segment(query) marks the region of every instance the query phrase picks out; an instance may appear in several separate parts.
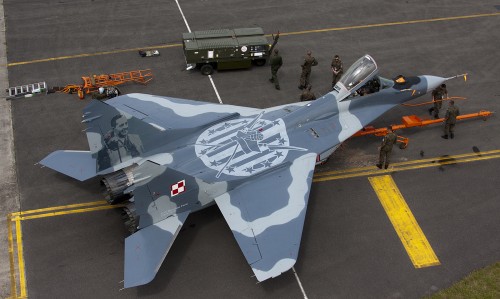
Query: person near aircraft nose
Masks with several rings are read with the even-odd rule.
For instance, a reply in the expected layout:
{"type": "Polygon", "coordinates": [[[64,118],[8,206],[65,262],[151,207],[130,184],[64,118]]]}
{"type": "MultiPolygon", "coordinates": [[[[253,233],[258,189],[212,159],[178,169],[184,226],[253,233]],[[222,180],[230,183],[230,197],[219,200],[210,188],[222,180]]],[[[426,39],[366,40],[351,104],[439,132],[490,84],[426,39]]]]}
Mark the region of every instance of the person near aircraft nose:
{"type": "Polygon", "coordinates": [[[448,139],[448,133],[450,137],[452,140],[454,137],[454,128],[456,123],[456,119],[460,114],[458,107],[455,106],[453,100],[450,100],[448,109],[447,110],[445,116],[445,121],[444,134],[441,138],[448,139]]]}
{"type": "Polygon", "coordinates": [[[439,113],[442,106],[442,100],[448,97],[448,93],[446,88],[446,84],[442,83],[440,86],[433,90],[432,95],[433,99],[434,107],[433,107],[429,109],[429,114],[431,115],[433,111],[434,113],[434,118],[437,119],[439,118],[439,113]]]}
{"type": "Polygon", "coordinates": [[[339,55],[335,55],[333,61],[332,59],[331,68],[333,76],[332,81],[332,90],[337,82],[338,82],[343,74],[343,65],[339,55]]]}
{"type": "Polygon", "coordinates": [[[380,169],[382,169],[382,165],[386,164],[385,165],[385,169],[387,169],[389,165],[390,159],[390,155],[392,151],[393,146],[397,141],[397,136],[390,127],[388,130],[388,134],[382,139],[382,142],[380,148],[379,159],[379,163],[375,165],[380,169]]]}
{"type": "Polygon", "coordinates": [[[314,100],[317,98],[311,90],[312,86],[310,85],[308,85],[304,90],[300,96],[300,101],[309,101],[314,100]]]}
{"type": "Polygon", "coordinates": [[[316,59],[312,56],[312,52],[311,51],[307,51],[307,53],[301,66],[302,70],[300,81],[298,88],[302,90],[302,89],[306,88],[309,84],[309,80],[312,66],[314,66],[318,65],[318,63],[316,59]]]}

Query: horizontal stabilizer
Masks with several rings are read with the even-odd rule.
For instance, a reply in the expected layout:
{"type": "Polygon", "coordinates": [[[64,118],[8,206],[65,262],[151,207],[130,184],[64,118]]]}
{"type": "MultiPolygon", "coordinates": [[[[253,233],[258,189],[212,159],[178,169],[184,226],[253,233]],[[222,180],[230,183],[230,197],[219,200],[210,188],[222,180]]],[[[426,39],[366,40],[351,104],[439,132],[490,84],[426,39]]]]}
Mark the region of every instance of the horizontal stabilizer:
{"type": "Polygon", "coordinates": [[[145,228],[126,238],[125,243],[124,287],[129,288],[149,283],[154,278],[180,230],[188,215],[189,211],[177,214],[145,228]]]}
{"type": "Polygon", "coordinates": [[[76,179],[83,181],[96,176],[96,160],[89,151],[81,151],[59,150],[50,154],[43,159],[39,163],[56,171],[76,179]]]}

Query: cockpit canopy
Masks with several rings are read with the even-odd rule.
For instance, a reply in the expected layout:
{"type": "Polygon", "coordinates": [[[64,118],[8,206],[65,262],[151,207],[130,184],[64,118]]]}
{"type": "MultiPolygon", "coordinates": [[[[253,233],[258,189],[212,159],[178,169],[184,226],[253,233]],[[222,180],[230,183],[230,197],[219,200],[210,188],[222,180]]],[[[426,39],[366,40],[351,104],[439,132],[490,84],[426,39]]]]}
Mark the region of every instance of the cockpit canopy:
{"type": "Polygon", "coordinates": [[[367,54],[359,59],[352,65],[348,69],[334,87],[334,93],[338,102],[342,100],[353,93],[371,79],[378,73],[378,69],[377,65],[375,61],[371,56],[367,54]]]}

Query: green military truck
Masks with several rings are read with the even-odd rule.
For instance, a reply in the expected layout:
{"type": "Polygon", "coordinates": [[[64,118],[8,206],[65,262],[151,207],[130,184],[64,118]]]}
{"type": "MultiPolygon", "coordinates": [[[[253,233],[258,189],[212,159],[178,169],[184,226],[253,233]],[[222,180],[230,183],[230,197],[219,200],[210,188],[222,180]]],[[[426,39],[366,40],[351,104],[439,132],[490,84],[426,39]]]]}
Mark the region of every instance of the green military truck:
{"type": "Polygon", "coordinates": [[[202,74],[207,75],[212,74],[214,69],[222,70],[231,69],[249,68],[254,64],[260,66],[265,64],[271,50],[277,42],[279,34],[273,38],[274,42],[271,46],[264,35],[262,28],[241,28],[237,29],[222,29],[216,30],[196,31],[189,33],[183,33],[183,46],[187,69],[188,70],[199,68],[202,74]]]}

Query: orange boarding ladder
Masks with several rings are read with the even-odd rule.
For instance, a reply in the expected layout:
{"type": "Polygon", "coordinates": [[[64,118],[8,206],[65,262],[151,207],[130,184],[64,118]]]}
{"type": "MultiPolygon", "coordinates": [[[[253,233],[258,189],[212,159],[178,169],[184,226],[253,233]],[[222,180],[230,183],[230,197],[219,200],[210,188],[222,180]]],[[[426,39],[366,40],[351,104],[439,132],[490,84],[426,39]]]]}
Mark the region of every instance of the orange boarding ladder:
{"type": "MultiPolygon", "coordinates": [[[[402,116],[402,124],[392,125],[389,127],[394,131],[407,128],[418,127],[422,127],[430,125],[444,122],[446,118],[442,118],[430,120],[424,120],[415,115],[402,116]]],[[[363,128],[363,129],[352,135],[352,137],[366,136],[367,135],[384,136],[388,134],[388,127],[379,128],[375,128],[372,126],[367,126],[363,128]]],[[[485,120],[493,114],[493,112],[485,110],[480,110],[479,112],[457,116],[457,120],[464,120],[476,118],[481,118],[485,120]]],[[[406,148],[410,139],[402,136],[398,136],[397,142],[399,142],[402,149],[406,148]]]]}

